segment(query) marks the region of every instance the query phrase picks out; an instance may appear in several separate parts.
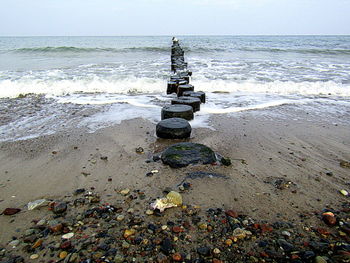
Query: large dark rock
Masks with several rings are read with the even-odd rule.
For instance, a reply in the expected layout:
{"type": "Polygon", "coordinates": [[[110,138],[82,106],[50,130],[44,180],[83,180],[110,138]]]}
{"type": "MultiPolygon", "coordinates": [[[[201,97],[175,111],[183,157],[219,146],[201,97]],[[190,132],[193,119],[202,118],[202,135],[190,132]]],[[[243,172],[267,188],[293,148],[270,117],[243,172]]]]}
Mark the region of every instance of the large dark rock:
{"type": "Polygon", "coordinates": [[[199,111],[200,109],[200,103],[201,103],[200,99],[192,97],[185,97],[183,96],[176,99],[173,99],[171,102],[172,105],[177,104],[188,105],[192,107],[193,108],[193,112],[199,111]]]}
{"type": "Polygon", "coordinates": [[[180,118],[168,118],[170,119],[165,119],[159,122],[156,127],[156,135],[161,138],[170,139],[180,139],[189,138],[191,133],[191,126],[187,120],[180,118]]]}
{"type": "Polygon", "coordinates": [[[204,145],[195,143],[189,143],[185,142],[183,143],[178,143],[170,146],[162,153],[161,158],[164,164],[166,164],[173,168],[178,168],[187,166],[190,164],[210,164],[216,162],[216,157],[214,151],[208,147],[204,145]]]}
{"type": "Polygon", "coordinates": [[[188,120],[192,120],[194,116],[192,107],[188,105],[184,105],[176,104],[174,105],[169,105],[162,108],[161,115],[161,119],[176,118],[182,118],[188,120]]]}
{"type": "Polygon", "coordinates": [[[184,95],[182,94],[186,91],[194,91],[194,86],[190,84],[187,84],[183,85],[179,85],[177,90],[177,94],[179,98],[180,97],[184,95]]]}
{"type": "Polygon", "coordinates": [[[200,99],[202,104],[206,102],[206,96],[204,92],[200,91],[197,92],[193,91],[184,91],[183,94],[183,96],[195,97],[200,99]]]}

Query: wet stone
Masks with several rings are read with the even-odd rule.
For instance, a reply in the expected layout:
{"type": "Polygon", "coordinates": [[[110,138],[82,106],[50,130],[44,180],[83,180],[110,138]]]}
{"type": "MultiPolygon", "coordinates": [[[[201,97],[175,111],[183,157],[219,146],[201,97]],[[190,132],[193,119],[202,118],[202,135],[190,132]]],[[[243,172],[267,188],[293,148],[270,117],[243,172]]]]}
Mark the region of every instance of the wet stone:
{"type": "Polygon", "coordinates": [[[156,135],[161,138],[168,139],[180,139],[189,138],[191,133],[191,126],[187,120],[180,118],[171,118],[160,121],[157,125],[156,128],[156,135]]]}
{"type": "Polygon", "coordinates": [[[164,164],[166,164],[173,168],[178,168],[187,166],[190,164],[210,164],[216,162],[216,157],[214,152],[208,147],[202,144],[190,143],[184,142],[186,143],[180,143],[172,145],[169,147],[162,153],[161,158],[164,164]]]}
{"type": "Polygon", "coordinates": [[[64,213],[67,209],[67,204],[64,202],[56,202],[53,207],[53,212],[56,214],[60,214],[64,213]]]}

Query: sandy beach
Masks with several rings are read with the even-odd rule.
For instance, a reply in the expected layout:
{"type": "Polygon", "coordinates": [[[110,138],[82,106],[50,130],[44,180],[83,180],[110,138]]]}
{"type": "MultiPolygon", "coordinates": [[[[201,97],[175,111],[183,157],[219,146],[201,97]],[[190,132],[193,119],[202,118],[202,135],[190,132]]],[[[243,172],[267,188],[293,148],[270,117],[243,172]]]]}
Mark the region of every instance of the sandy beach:
{"type": "MultiPolygon", "coordinates": [[[[146,198],[130,205],[137,213],[144,214],[152,200],[164,196],[163,191],[168,187],[178,192],[178,186],[189,172],[197,171],[214,172],[225,176],[228,178],[204,178],[186,179],[191,185],[190,189],[182,193],[184,205],[199,206],[202,211],[212,208],[232,209],[241,215],[271,223],[279,220],[291,222],[297,226],[318,226],[327,227],[320,218],[323,209],[340,209],[341,205],[348,202],[348,197],[343,195],[338,191],[349,188],[349,168],[340,165],[340,161],[350,161],[349,123],[341,120],[349,119],[350,112],[334,114],[330,118],[318,117],[316,113],[311,114],[305,109],[290,105],[286,105],[278,108],[243,112],[232,115],[215,115],[210,118],[210,124],[214,129],[199,128],[193,130],[190,141],[205,144],[221,155],[231,159],[233,165],[195,165],[178,169],[174,169],[152,160],[152,156],[160,152],[175,141],[155,138],[155,124],[140,118],[124,121],[119,125],[89,133],[79,130],[22,141],[0,143],[0,210],[10,207],[21,208],[21,212],[12,216],[0,215],[0,243],[5,249],[10,249],[7,244],[14,237],[20,237],[33,221],[46,216],[48,212],[46,207],[30,211],[26,210],[26,203],[37,199],[58,200],[74,200],[73,191],[80,188],[90,189],[99,194],[104,203],[117,204],[126,198],[118,193],[124,188],[143,192],[146,198]],[[143,153],[135,152],[138,147],[143,147],[143,153]],[[151,176],[145,175],[153,170],[158,170],[151,176]]],[[[174,217],[180,208],[173,208],[165,211],[163,217],[168,218],[174,217]]],[[[69,206],[70,213],[74,213],[74,206],[69,206]]]]}

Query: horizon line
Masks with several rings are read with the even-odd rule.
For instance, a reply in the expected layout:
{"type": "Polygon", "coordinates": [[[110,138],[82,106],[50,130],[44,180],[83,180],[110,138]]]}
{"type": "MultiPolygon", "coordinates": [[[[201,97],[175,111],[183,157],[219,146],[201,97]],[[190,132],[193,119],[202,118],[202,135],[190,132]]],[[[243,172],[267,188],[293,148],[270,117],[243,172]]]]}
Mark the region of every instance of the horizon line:
{"type": "Polygon", "coordinates": [[[236,37],[245,36],[350,36],[350,34],[216,34],[183,34],[176,34],[168,35],[170,34],[165,34],[163,35],[0,35],[0,37],[167,37],[178,36],[182,37],[193,36],[238,36],[236,37]]]}

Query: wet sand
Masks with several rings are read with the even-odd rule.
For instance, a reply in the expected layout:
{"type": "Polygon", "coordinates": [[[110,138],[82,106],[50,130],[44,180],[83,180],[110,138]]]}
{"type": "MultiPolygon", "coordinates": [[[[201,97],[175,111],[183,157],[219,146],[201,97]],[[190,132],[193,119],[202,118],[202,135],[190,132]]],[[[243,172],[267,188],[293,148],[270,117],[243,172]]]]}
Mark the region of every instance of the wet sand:
{"type": "MultiPolygon", "coordinates": [[[[41,210],[28,211],[25,207],[28,202],[42,198],[59,200],[70,197],[76,188],[92,189],[101,195],[101,198],[112,203],[120,198],[117,192],[125,188],[143,191],[148,198],[140,202],[135,209],[146,210],[151,199],[163,196],[163,190],[168,187],[175,189],[188,173],[194,171],[208,171],[225,175],[229,179],[215,178],[187,179],[193,186],[188,192],[183,193],[184,204],[197,205],[205,209],[213,207],[232,209],[250,217],[268,221],[287,220],[299,223],[301,214],[311,214],[318,213],[325,208],[335,208],[349,199],[338,192],[342,189],[349,190],[349,175],[350,169],[339,165],[341,160],[350,161],[350,125],[340,119],[349,119],[349,114],[340,116],[336,124],[333,119],[322,118],[291,106],[283,106],[278,109],[270,109],[238,113],[231,116],[217,115],[211,117],[210,123],[215,130],[201,128],[193,130],[193,136],[189,141],[205,144],[222,155],[232,160],[232,166],[206,165],[197,165],[179,169],[173,169],[159,162],[145,162],[174,142],[155,138],[155,124],[140,118],[126,121],[118,125],[89,134],[78,130],[22,141],[0,143],[0,210],[10,207],[22,208],[22,212],[13,216],[0,215],[0,244],[6,245],[9,240],[30,224],[31,220],[40,218],[46,212],[41,210]],[[151,170],[159,170],[151,177],[145,176],[151,170]],[[138,153],[134,150],[141,146],[145,153],[138,153]]],[[[317,220],[316,215],[311,220],[317,220]]]]}

